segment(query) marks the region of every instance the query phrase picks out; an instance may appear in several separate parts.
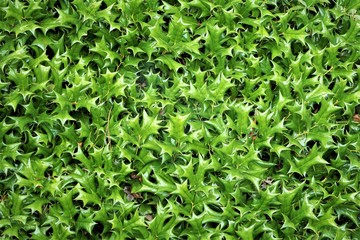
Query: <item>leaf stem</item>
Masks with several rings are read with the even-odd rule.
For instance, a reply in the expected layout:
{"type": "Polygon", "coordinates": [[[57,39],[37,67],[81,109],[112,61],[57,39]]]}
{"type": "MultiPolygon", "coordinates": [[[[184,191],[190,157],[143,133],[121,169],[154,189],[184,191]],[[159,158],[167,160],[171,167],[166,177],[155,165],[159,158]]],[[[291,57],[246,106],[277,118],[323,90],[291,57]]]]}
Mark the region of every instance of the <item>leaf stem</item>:
{"type": "Polygon", "coordinates": [[[112,110],[112,105],[108,113],[107,120],[106,130],[107,136],[107,141],[109,145],[109,149],[111,150],[112,149],[111,142],[110,130],[109,126],[110,122],[110,118],[112,110]]]}

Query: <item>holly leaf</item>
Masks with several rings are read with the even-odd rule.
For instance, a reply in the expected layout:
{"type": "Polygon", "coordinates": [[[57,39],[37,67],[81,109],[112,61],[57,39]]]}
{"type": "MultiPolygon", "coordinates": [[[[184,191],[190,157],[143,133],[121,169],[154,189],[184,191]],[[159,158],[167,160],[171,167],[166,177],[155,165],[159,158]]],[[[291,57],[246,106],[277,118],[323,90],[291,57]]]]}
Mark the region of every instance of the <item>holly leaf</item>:
{"type": "Polygon", "coordinates": [[[167,126],[167,131],[169,132],[169,136],[173,138],[178,142],[180,142],[184,141],[187,137],[187,136],[184,131],[185,129],[185,125],[190,115],[188,114],[185,115],[177,114],[173,116],[170,116],[170,120],[167,126]]]}
{"type": "Polygon", "coordinates": [[[306,175],[306,173],[310,167],[320,164],[321,165],[325,165],[329,164],[328,162],[321,157],[321,151],[319,154],[318,149],[318,148],[315,144],[308,155],[305,157],[301,159],[295,159],[295,163],[301,174],[306,175]]]}

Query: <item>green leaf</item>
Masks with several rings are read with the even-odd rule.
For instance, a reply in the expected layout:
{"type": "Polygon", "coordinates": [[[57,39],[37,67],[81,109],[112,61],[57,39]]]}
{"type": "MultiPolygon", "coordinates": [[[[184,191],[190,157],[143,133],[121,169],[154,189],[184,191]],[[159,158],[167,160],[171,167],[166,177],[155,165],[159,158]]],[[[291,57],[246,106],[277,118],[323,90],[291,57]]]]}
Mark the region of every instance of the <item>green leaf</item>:
{"type": "Polygon", "coordinates": [[[157,210],[156,214],[154,218],[149,224],[149,229],[151,233],[153,236],[157,236],[165,238],[169,238],[173,235],[171,231],[174,225],[177,221],[176,222],[176,217],[172,216],[168,211],[169,210],[165,208],[159,203],[157,206],[157,210]]]}
{"type": "Polygon", "coordinates": [[[96,225],[96,222],[93,221],[91,217],[92,216],[85,216],[82,214],[81,213],[76,221],[77,227],[77,228],[86,230],[89,234],[92,234],[93,227],[96,225]]]}
{"type": "Polygon", "coordinates": [[[150,135],[154,134],[158,134],[158,130],[162,127],[159,125],[160,121],[158,121],[156,117],[151,117],[147,114],[145,110],[143,112],[143,117],[141,129],[142,135],[143,140],[147,139],[150,135]]]}
{"type": "Polygon", "coordinates": [[[170,116],[170,121],[168,122],[167,129],[169,133],[169,136],[173,138],[178,142],[180,142],[184,141],[187,137],[187,136],[184,131],[185,131],[185,125],[190,115],[190,114],[183,115],[179,114],[174,115],[176,116],[170,116]]]}
{"type": "Polygon", "coordinates": [[[301,192],[304,187],[305,183],[303,183],[290,190],[289,190],[283,187],[282,189],[282,193],[278,196],[278,198],[281,204],[280,206],[280,210],[284,215],[289,216],[285,214],[288,214],[292,209],[292,205],[295,198],[301,192]]]}
{"type": "Polygon", "coordinates": [[[162,174],[160,173],[154,173],[154,176],[156,180],[156,183],[151,182],[145,178],[143,178],[143,183],[140,189],[139,188],[139,192],[145,192],[147,191],[160,194],[160,195],[165,194],[169,192],[173,192],[176,188],[176,185],[170,180],[162,174]]]}
{"type": "Polygon", "coordinates": [[[100,206],[101,205],[101,201],[100,199],[95,192],[88,193],[82,190],[79,184],[78,186],[77,184],[76,189],[76,190],[79,195],[73,200],[81,200],[83,202],[83,206],[85,206],[89,203],[96,204],[100,206]]]}
{"type": "Polygon", "coordinates": [[[303,219],[315,220],[319,220],[318,219],[314,214],[313,211],[317,205],[314,201],[310,202],[309,201],[308,196],[306,193],[300,204],[301,204],[299,209],[297,210],[293,210],[291,213],[291,220],[295,225],[295,226],[300,223],[303,219]]]}
{"type": "Polygon", "coordinates": [[[11,227],[6,229],[3,233],[4,236],[10,237],[14,237],[19,238],[19,236],[20,226],[13,226],[11,227]]]}
{"type": "Polygon", "coordinates": [[[166,65],[169,69],[173,71],[178,72],[179,69],[184,67],[184,66],[173,59],[168,55],[165,55],[161,56],[155,59],[161,62],[166,65]]]}
{"type": "Polygon", "coordinates": [[[284,31],[283,35],[286,41],[289,42],[292,40],[297,40],[301,42],[303,44],[305,44],[305,38],[308,34],[306,32],[306,28],[304,27],[298,30],[289,28],[284,31]]]}
{"type": "Polygon", "coordinates": [[[325,227],[325,226],[330,227],[337,227],[337,225],[335,222],[335,216],[333,216],[333,209],[330,207],[326,212],[322,212],[318,218],[318,220],[313,220],[311,219],[306,227],[307,228],[312,230],[315,232],[325,227]]]}
{"type": "Polygon", "coordinates": [[[81,146],[78,146],[77,150],[74,154],[74,159],[78,160],[83,164],[84,164],[85,167],[90,170],[93,169],[93,165],[92,161],[85,156],[81,148],[81,146]]]}
{"type": "Polygon", "coordinates": [[[41,215],[43,211],[43,205],[44,205],[49,202],[49,200],[44,198],[37,198],[39,199],[34,199],[36,200],[32,203],[24,207],[26,209],[30,209],[33,214],[36,211],[38,211],[41,215]]]}
{"type": "Polygon", "coordinates": [[[213,95],[211,99],[215,102],[220,101],[224,101],[225,92],[230,88],[235,86],[235,84],[231,83],[230,79],[226,79],[224,75],[223,74],[219,74],[217,78],[215,80],[212,85],[209,86],[210,89],[215,89],[211,91],[212,95],[213,95]]]}
{"type": "Polygon", "coordinates": [[[330,164],[325,160],[323,159],[319,153],[316,145],[314,145],[309,154],[305,157],[301,159],[295,159],[295,162],[297,167],[300,171],[301,174],[305,175],[309,168],[318,164],[330,164]]]}

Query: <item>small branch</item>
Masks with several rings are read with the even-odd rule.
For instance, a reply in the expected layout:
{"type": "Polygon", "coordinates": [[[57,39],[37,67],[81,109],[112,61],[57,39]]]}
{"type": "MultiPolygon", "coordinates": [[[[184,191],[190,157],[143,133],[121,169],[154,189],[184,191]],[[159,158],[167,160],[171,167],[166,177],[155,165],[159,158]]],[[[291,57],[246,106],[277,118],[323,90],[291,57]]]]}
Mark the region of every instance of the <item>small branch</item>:
{"type": "Polygon", "coordinates": [[[109,109],[107,120],[106,131],[107,137],[107,141],[109,145],[109,149],[111,150],[111,141],[110,130],[109,126],[110,122],[110,118],[112,110],[112,105],[110,109],[110,111],[109,109]]]}

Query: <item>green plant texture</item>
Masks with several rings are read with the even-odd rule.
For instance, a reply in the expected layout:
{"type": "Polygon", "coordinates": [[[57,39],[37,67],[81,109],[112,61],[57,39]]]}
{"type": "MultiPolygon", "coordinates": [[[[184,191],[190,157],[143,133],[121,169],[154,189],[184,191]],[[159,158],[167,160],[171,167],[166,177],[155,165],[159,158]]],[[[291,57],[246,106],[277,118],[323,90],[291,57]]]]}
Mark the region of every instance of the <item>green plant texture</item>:
{"type": "Polygon", "coordinates": [[[360,239],[360,69],[360,2],[355,0],[208,0],[1,0],[0,5],[0,239],[233,239],[360,239]]]}

